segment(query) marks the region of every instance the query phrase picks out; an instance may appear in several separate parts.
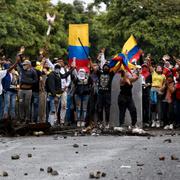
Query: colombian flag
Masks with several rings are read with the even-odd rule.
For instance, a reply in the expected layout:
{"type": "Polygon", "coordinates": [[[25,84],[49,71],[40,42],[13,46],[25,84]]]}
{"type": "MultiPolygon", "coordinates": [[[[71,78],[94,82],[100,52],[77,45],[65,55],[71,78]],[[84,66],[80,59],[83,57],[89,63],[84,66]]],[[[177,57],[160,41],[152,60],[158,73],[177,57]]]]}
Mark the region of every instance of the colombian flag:
{"type": "Polygon", "coordinates": [[[142,51],[138,46],[136,40],[133,35],[131,35],[124,45],[122,51],[122,53],[126,55],[129,62],[131,63],[135,62],[136,64],[141,55],[142,51]]]}
{"type": "Polygon", "coordinates": [[[113,58],[111,60],[109,65],[112,71],[116,71],[119,66],[121,67],[122,63],[124,67],[127,71],[131,72],[130,71],[130,68],[134,68],[134,65],[130,63],[136,62],[134,63],[137,63],[138,59],[140,58],[142,50],[141,52],[141,50],[138,46],[136,41],[133,35],[131,35],[124,45],[122,49],[122,53],[120,53],[113,58]]]}
{"type": "Polygon", "coordinates": [[[76,58],[76,64],[77,68],[88,66],[89,61],[87,55],[89,56],[89,29],[88,24],[70,24],[69,27],[69,49],[68,47],[69,55],[69,63],[71,64],[73,60],[73,58],[76,58]],[[83,45],[84,47],[84,48],[81,46],[83,45]],[[80,43],[81,40],[82,44],[80,43]]]}

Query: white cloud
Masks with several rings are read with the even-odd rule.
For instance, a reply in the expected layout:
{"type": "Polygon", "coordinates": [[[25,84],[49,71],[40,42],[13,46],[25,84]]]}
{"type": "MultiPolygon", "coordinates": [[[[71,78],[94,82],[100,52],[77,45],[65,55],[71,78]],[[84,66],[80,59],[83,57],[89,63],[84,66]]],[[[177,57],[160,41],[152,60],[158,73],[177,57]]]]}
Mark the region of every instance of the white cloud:
{"type": "MultiPolygon", "coordinates": [[[[52,3],[56,5],[59,1],[66,3],[68,3],[72,4],[74,0],[51,0],[52,3]]],[[[94,0],[81,0],[84,1],[84,2],[87,7],[87,4],[94,2],[94,0]]],[[[106,5],[102,3],[101,5],[101,9],[99,10],[104,11],[106,10],[106,5]]]]}

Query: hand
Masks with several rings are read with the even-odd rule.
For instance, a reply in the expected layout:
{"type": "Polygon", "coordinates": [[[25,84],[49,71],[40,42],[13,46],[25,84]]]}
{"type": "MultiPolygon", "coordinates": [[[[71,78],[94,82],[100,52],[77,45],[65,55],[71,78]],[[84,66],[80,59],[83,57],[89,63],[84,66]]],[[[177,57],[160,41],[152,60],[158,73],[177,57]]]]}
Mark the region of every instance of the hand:
{"type": "Polygon", "coordinates": [[[20,54],[23,54],[25,50],[25,47],[23,46],[21,46],[20,50],[20,54]]]}
{"type": "Polygon", "coordinates": [[[54,102],[55,104],[58,103],[59,99],[56,95],[54,98],[54,102]]]}
{"type": "Polygon", "coordinates": [[[16,63],[22,62],[21,61],[21,59],[19,55],[17,56],[16,57],[16,63]]]}

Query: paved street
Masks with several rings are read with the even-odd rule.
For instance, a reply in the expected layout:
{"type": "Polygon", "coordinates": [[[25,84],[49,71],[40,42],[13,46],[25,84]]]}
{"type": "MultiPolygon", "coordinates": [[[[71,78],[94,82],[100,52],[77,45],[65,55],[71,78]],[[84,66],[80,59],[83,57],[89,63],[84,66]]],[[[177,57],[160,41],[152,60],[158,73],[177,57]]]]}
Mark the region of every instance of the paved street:
{"type": "Polygon", "coordinates": [[[104,136],[94,137],[90,136],[78,137],[67,137],[65,140],[63,136],[59,135],[57,136],[28,137],[8,138],[0,138],[0,171],[7,171],[9,175],[8,177],[0,177],[0,179],[15,180],[48,180],[52,179],[65,180],[89,180],[89,172],[100,171],[106,173],[106,177],[100,179],[109,180],[113,179],[124,180],[180,180],[180,160],[171,160],[171,155],[174,155],[180,159],[180,136],[160,136],[148,138],[147,137],[127,136],[104,136]],[[51,166],[53,169],[58,171],[59,175],[57,177],[47,173],[47,166],[51,166]],[[11,156],[15,154],[21,155],[19,160],[11,160],[11,156]],[[171,139],[173,143],[166,142],[162,142],[166,139],[171,139]],[[165,160],[160,162],[159,158],[160,156],[164,156],[165,160]],[[75,148],[72,146],[77,143],[80,147],[75,148]],[[26,155],[29,153],[33,154],[31,158],[26,155]],[[39,169],[44,168],[44,172],[39,169]]]}

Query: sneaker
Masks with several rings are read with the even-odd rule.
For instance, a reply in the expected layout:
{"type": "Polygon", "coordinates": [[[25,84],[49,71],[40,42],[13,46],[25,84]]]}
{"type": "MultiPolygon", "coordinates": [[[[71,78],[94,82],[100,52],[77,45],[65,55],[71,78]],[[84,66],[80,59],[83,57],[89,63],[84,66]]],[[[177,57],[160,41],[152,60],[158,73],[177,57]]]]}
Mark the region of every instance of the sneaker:
{"type": "Polygon", "coordinates": [[[159,128],[160,126],[160,122],[158,120],[156,123],[156,127],[159,128]]]}
{"type": "Polygon", "coordinates": [[[153,120],[151,127],[156,127],[156,122],[153,120]]]}
{"type": "Polygon", "coordinates": [[[82,130],[84,133],[89,132],[93,129],[92,128],[91,126],[87,126],[89,127],[85,128],[82,130]]]}
{"type": "Polygon", "coordinates": [[[170,130],[173,130],[174,129],[173,124],[170,124],[169,127],[170,130]]]}
{"type": "Polygon", "coordinates": [[[135,126],[132,130],[132,133],[142,134],[146,133],[144,130],[136,126],[136,128],[135,126]]]}
{"type": "Polygon", "coordinates": [[[170,127],[171,126],[167,125],[164,127],[164,130],[168,130],[170,127]]]}
{"type": "Polygon", "coordinates": [[[125,130],[123,127],[114,127],[114,131],[118,131],[121,132],[125,130]]]}
{"type": "Polygon", "coordinates": [[[81,127],[85,127],[85,122],[83,120],[81,123],[81,127]]]}
{"type": "Polygon", "coordinates": [[[105,129],[109,129],[110,128],[109,124],[106,124],[105,129]]]}
{"type": "Polygon", "coordinates": [[[81,122],[79,121],[77,121],[77,127],[81,127],[81,122]]]}
{"type": "Polygon", "coordinates": [[[143,127],[147,128],[151,126],[150,125],[149,123],[144,123],[143,127]]]}

